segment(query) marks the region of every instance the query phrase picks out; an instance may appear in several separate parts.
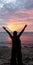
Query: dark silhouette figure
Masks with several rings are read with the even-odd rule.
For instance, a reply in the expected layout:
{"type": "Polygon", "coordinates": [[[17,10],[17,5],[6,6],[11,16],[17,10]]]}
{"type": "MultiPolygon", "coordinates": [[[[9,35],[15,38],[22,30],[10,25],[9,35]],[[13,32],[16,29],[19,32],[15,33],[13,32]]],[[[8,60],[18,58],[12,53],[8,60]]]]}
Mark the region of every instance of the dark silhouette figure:
{"type": "Polygon", "coordinates": [[[26,24],[25,26],[21,32],[17,35],[17,31],[14,31],[13,33],[13,37],[11,34],[4,26],[3,28],[9,35],[12,40],[12,52],[10,65],[22,65],[22,57],[21,48],[21,44],[20,37],[23,32],[27,26],[26,24]],[[16,61],[17,58],[17,63],[16,61]]]}

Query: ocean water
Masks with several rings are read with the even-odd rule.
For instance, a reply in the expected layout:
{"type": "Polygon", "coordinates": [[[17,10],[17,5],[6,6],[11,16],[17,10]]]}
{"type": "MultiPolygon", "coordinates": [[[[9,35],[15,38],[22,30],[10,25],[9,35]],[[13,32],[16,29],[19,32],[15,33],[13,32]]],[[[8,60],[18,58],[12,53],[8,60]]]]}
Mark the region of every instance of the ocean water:
{"type": "MultiPolygon", "coordinates": [[[[21,36],[20,38],[21,42],[21,46],[25,45],[29,46],[28,45],[30,46],[33,45],[33,32],[24,32],[21,36]]],[[[9,36],[6,32],[0,32],[0,46],[10,46],[8,47],[12,46],[12,41],[9,36]]],[[[11,32],[11,34],[12,34],[12,33],[11,32]]]]}

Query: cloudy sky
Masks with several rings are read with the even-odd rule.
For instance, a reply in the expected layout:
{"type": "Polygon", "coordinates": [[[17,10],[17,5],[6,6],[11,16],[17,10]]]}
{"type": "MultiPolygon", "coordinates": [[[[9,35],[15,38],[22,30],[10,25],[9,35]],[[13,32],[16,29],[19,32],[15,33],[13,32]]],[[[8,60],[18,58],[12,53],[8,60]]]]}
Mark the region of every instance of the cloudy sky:
{"type": "Polygon", "coordinates": [[[25,31],[29,32],[33,32],[33,0],[0,0],[0,32],[5,30],[2,29],[2,26],[5,26],[9,28],[9,30],[14,31],[14,30],[18,30],[18,31],[22,29],[26,23],[27,25],[27,27],[25,31]]]}

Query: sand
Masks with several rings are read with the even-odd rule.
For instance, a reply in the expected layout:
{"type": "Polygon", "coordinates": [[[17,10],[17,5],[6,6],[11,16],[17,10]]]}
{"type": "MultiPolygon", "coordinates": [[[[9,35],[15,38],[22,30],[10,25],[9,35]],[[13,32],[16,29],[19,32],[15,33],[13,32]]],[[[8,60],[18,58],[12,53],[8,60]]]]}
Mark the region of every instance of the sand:
{"type": "Polygon", "coordinates": [[[11,53],[11,48],[6,47],[2,46],[4,47],[0,47],[0,65],[5,65],[6,63],[9,64],[10,63],[11,53]]]}
{"type": "MultiPolygon", "coordinates": [[[[0,48],[0,65],[10,65],[11,52],[12,49],[8,47],[2,46],[0,48]]],[[[22,51],[22,56],[23,64],[26,65],[33,65],[33,46],[32,48],[24,47],[20,50],[22,51]]]]}

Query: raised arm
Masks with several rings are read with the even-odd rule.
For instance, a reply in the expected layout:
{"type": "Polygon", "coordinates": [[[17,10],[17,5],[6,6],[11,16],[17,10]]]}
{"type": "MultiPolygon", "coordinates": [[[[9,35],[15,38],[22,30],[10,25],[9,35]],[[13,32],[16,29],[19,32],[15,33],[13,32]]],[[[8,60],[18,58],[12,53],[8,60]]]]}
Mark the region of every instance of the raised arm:
{"type": "Polygon", "coordinates": [[[27,26],[28,25],[25,25],[21,32],[20,32],[18,36],[20,37],[24,31],[27,26]]]}
{"type": "Polygon", "coordinates": [[[12,38],[12,36],[10,32],[3,26],[3,29],[8,33],[11,38],[12,38]]]}

